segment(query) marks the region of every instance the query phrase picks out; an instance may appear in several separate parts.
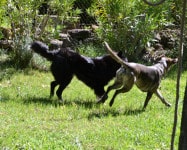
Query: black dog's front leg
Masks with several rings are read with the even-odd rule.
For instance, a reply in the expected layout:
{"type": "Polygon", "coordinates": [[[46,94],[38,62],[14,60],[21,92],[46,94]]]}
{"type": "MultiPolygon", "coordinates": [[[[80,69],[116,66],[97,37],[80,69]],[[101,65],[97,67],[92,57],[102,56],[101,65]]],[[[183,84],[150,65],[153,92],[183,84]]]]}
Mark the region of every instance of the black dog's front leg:
{"type": "Polygon", "coordinates": [[[100,97],[98,101],[97,100],[98,105],[100,103],[104,103],[108,97],[107,93],[108,92],[104,93],[104,95],[100,97]]]}

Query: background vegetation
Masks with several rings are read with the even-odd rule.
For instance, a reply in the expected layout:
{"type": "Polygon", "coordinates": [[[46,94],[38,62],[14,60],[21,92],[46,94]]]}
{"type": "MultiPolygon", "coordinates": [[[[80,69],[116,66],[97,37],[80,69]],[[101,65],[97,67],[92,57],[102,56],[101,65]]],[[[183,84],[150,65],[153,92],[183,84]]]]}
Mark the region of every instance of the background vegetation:
{"type": "MultiPolygon", "coordinates": [[[[176,67],[173,68],[167,77],[161,84],[161,90],[164,96],[173,106],[168,109],[154,96],[145,112],[141,110],[146,95],[138,90],[136,87],[129,93],[120,95],[116,100],[112,108],[108,107],[108,102],[104,105],[99,106],[95,104],[95,96],[89,88],[75,78],[64,92],[63,96],[65,100],[64,104],[59,104],[56,96],[49,100],[49,84],[53,78],[51,74],[48,70],[50,63],[38,56],[32,53],[29,47],[30,43],[35,40],[40,40],[48,43],[51,38],[59,39],[59,33],[63,31],[69,24],[75,26],[79,23],[84,28],[90,28],[91,24],[96,24],[99,28],[94,29],[97,39],[97,44],[93,43],[87,45],[81,44],[75,49],[82,54],[89,56],[99,56],[106,52],[102,46],[102,41],[107,40],[116,51],[121,50],[130,58],[137,62],[143,60],[138,57],[141,52],[146,53],[145,48],[148,45],[154,43],[153,38],[154,34],[167,28],[174,30],[179,29],[182,4],[180,0],[168,0],[160,6],[152,7],[144,4],[142,0],[90,0],[74,0],[0,0],[0,41],[3,40],[10,42],[11,48],[0,48],[0,115],[1,119],[0,124],[0,149],[123,149],[140,150],[151,149],[168,150],[170,142],[173,120],[175,97],[175,93],[176,67]],[[91,23],[90,22],[85,26],[83,17],[91,18],[91,23]],[[33,62],[36,58],[39,71],[34,69],[33,62]],[[2,29],[6,28],[7,34],[4,34],[2,29]]],[[[183,93],[187,74],[184,67],[181,82],[181,90],[180,97],[183,98],[183,93]]],[[[179,129],[178,125],[176,137],[175,148],[178,144],[179,129]]],[[[180,99],[179,106],[179,118],[181,117],[182,99],[180,99]]],[[[178,45],[172,50],[175,57],[177,53],[178,45]]],[[[108,97],[111,98],[113,91],[108,97]]],[[[183,57],[185,62],[187,57],[183,57]]]]}
{"type": "MultiPolygon", "coordinates": [[[[0,3],[0,18],[1,26],[10,29],[11,35],[9,35],[13,40],[12,44],[13,50],[11,57],[16,68],[23,68],[27,67],[31,59],[32,55],[29,50],[29,44],[36,39],[47,42],[52,38],[59,38],[59,34],[63,29],[67,27],[67,23],[76,25],[78,23],[82,23],[81,18],[91,19],[91,23],[98,24],[99,28],[95,30],[100,43],[105,40],[109,42],[111,46],[115,48],[116,51],[120,50],[124,51],[129,58],[137,59],[141,52],[145,53],[145,47],[153,42],[152,40],[155,33],[169,27],[171,29],[179,29],[182,5],[180,0],[169,0],[158,6],[152,7],[146,4],[141,0],[134,1],[130,0],[126,1],[122,0],[112,1],[114,0],[100,0],[84,1],[84,3],[78,0],[57,0],[53,1],[49,0],[41,0],[37,1],[31,0],[27,1],[21,0],[13,1],[15,0],[2,0],[0,3]],[[90,14],[90,18],[86,16],[90,14]],[[93,17],[95,21],[93,22],[93,17]]],[[[177,48],[171,49],[174,51],[179,50],[177,48]]],[[[0,32],[1,37],[4,35],[0,32]]]]}

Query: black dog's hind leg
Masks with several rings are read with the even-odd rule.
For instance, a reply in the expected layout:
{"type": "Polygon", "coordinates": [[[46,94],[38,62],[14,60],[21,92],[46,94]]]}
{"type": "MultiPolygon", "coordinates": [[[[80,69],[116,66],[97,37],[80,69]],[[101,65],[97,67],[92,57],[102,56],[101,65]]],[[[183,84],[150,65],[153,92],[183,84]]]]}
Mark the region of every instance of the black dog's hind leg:
{"type": "Polygon", "coordinates": [[[60,85],[56,92],[56,94],[61,102],[62,100],[63,102],[62,96],[62,92],[65,88],[67,86],[61,85],[60,85]]]}
{"type": "Polygon", "coordinates": [[[94,92],[98,99],[100,99],[103,95],[105,93],[104,86],[98,86],[93,88],[94,90],[94,92]]]}
{"type": "Polygon", "coordinates": [[[152,92],[147,92],[147,94],[146,99],[144,103],[143,110],[145,110],[147,105],[153,94],[152,92]]]}
{"type": "Polygon", "coordinates": [[[62,101],[63,101],[62,97],[62,93],[63,91],[71,81],[73,77],[74,76],[70,76],[70,77],[65,79],[61,84],[60,82],[60,85],[56,92],[56,94],[61,102],[62,101]]]}
{"type": "Polygon", "coordinates": [[[54,96],[54,92],[55,88],[58,84],[57,81],[53,81],[51,82],[50,93],[50,98],[54,96]]]}

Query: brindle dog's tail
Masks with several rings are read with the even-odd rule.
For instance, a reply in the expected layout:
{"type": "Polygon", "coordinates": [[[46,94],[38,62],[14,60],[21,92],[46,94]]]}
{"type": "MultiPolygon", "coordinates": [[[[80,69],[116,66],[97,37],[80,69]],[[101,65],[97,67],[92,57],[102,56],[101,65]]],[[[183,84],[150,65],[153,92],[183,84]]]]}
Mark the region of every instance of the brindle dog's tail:
{"type": "Polygon", "coordinates": [[[50,51],[48,50],[48,46],[45,44],[39,41],[36,41],[31,44],[31,49],[35,52],[39,54],[44,57],[50,61],[53,61],[55,59],[56,55],[59,51],[60,50],[56,50],[50,51]]]}
{"type": "Polygon", "coordinates": [[[121,59],[117,54],[113,52],[113,51],[110,47],[106,41],[104,41],[104,43],[108,51],[112,58],[118,62],[120,64],[126,68],[131,68],[131,66],[129,66],[129,64],[121,59]]]}

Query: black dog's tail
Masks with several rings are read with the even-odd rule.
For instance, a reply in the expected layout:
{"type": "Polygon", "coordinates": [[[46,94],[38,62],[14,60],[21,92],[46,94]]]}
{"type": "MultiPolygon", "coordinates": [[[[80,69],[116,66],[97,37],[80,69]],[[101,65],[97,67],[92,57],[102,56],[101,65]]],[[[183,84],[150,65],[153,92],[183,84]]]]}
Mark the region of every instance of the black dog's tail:
{"type": "Polygon", "coordinates": [[[53,61],[54,60],[56,55],[59,51],[58,50],[50,51],[48,50],[48,46],[45,44],[39,41],[36,41],[31,44],[31,49],[35,51],[33,52],[35,52],[46,58],[51,61],[53,61]]]}

